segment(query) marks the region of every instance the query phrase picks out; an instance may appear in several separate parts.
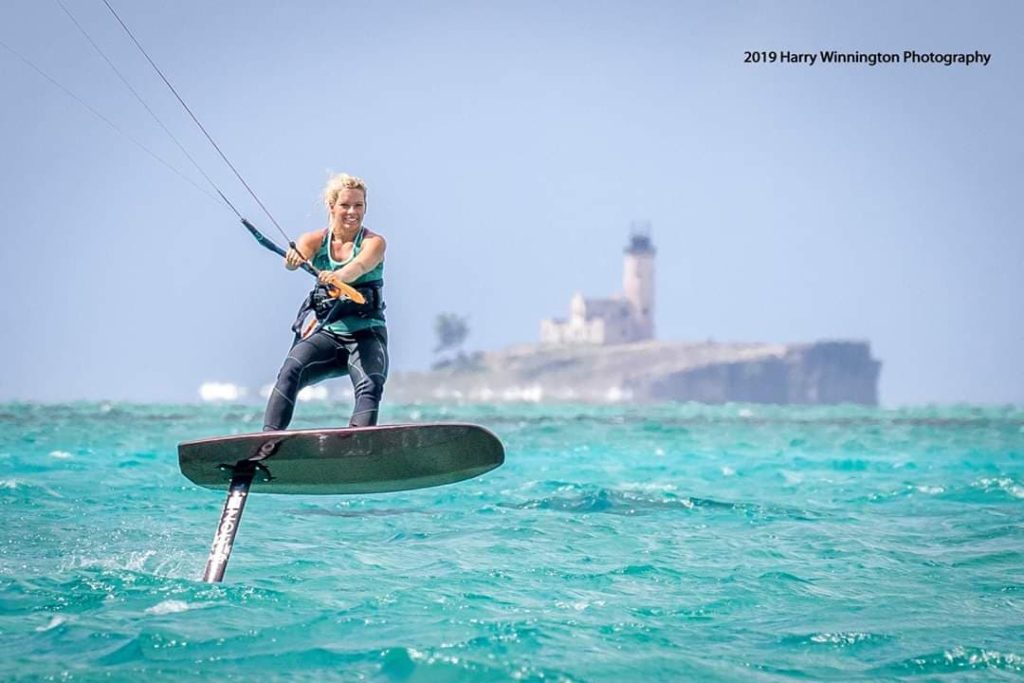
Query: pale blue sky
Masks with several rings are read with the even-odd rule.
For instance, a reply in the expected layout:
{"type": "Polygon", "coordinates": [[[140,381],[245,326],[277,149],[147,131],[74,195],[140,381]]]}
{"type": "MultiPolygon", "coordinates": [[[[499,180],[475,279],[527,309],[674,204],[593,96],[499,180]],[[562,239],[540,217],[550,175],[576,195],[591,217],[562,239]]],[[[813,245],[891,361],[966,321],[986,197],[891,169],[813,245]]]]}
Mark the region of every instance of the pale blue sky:
{"type": "MultiPolygon", "coordinates": [[[[565,315],[573,291],[604,297],[620,289],[622,248],[632,219],[650,219],[658,253],[656,322],[660,339],[795,342],[827,338],[867,339],[882,362],[881,399],[885,405],[938,402],[1024,403],[1024,231],[1021,227],[1023,62],[1020,45],[1024,5],[1018,2],[393,2],[119,1],[116,8],[270,210],[292,235],[324,225],[318,194],[329,170],[360,174],[370,183],[368,224],[389,238],[386,278],[393,368],[424,369],[431,359],[433,317],[442,310],[468,315],[471,348],[490,349],[536,340],[541,318],[565,315]],[[744,50],[828,51],[991,52],[989,66],[744,65],[744,50]]],[[[286,270],[243,231],[233,214],[165,168],[0,47],[3,238],[0,400],[192,400],[204,380],[232,381],[255,388],[272,380],[290,340],[289,323],[312,279],[286,270]]],[[[191,178],[202,179],[52,0],[9,0],[0,7],[0,38],[191,178]]],[[[280,238],[127,40],[100,0],[63,1],[237,206],[271,237],[280,238]]]]}

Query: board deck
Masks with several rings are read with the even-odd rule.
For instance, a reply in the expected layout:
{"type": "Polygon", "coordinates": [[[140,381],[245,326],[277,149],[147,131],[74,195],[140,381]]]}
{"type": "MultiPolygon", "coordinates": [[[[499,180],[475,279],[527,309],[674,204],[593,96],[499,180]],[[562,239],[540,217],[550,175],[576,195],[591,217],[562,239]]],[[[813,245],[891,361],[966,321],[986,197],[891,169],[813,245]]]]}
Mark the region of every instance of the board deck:
{"type": "Polygon", "coordinates": [[[251,488],[254,493],[311,494],[361,494],[406,490],[447,484],[475,477],[499,466],[504,462],[504,449],[499,439],[490,431],[477,425],[460,423],[426,423],[354,428],[279,431],[216,437],[179,443],[179,468],[190,481],[207,488],[227,490],[234,465],[247,460],[259,463],[251,488]]]}

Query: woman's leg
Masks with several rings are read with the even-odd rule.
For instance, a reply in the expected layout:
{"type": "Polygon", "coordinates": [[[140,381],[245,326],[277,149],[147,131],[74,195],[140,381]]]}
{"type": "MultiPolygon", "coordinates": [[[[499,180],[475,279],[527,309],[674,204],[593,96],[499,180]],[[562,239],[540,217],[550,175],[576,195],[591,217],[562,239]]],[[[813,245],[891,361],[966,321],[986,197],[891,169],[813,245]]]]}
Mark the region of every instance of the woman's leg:
{"type": "Polygon", "coordinates": [[[354,395],[354,407],[349,426],[355,427],[372,426],[377,424],[379,406],[388,372],[389,360],[388,356],[386,327],[371,328],[357,332],[348,339],[345,345],[348,352],[348,371],[353,385],[354,395]]]}
{"type": "Polygon", "coordinates": [[[344,374],[345,368],[339,361],[339,352],[342,348],[326,331],[320,331],[297,343],[292,347],[280,370],[274,387],[269,398],[264,417],[264,430],[285,430],[290,423],[294,412],[296,396],[302,388],[332,376],[344,374]]]}

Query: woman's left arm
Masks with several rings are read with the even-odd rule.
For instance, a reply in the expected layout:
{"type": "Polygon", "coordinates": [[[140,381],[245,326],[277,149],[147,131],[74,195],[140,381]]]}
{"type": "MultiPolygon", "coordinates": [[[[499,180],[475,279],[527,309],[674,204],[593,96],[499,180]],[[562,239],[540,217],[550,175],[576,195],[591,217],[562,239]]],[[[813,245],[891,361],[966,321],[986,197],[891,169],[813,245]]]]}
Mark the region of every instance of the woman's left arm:
{"type": "Polygon", "coordinates": [[[359,254],[349,263],[330,274],[346,283],[351,283],[366,273],[372,270],[383,261],[386,248],[386,243],[383,237],[375,233],[368,233],[363,237],[362,247],[359,254]]]}

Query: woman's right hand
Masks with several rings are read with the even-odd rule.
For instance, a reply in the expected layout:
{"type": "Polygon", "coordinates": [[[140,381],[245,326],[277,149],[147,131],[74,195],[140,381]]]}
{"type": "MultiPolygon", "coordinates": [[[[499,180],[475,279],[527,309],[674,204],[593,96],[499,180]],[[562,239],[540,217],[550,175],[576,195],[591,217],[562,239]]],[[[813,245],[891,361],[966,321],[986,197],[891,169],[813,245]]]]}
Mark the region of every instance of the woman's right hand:
{"type": "Polygon", "coordinates": [[[286,253],[285,258],[285,265],[288,270],[296,270],[306,259],[294,248],[289,248],[286,253]]]}

